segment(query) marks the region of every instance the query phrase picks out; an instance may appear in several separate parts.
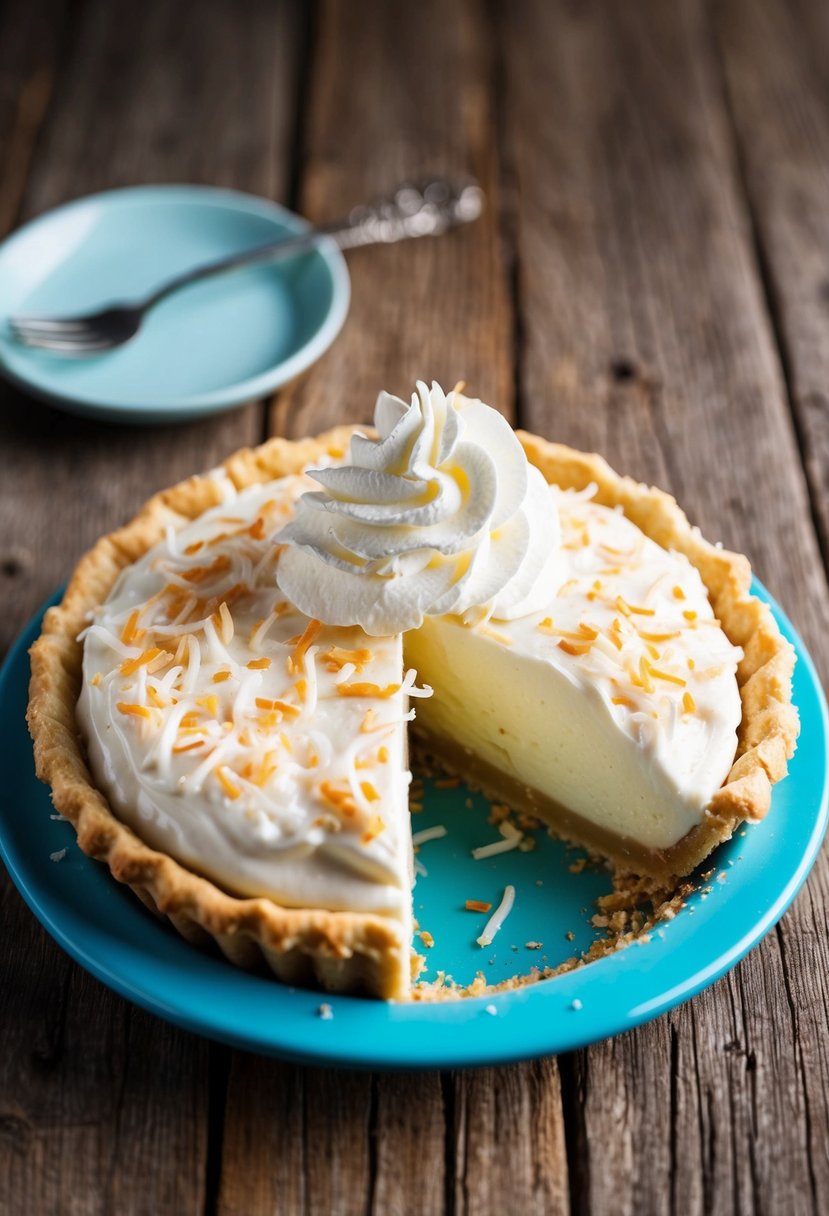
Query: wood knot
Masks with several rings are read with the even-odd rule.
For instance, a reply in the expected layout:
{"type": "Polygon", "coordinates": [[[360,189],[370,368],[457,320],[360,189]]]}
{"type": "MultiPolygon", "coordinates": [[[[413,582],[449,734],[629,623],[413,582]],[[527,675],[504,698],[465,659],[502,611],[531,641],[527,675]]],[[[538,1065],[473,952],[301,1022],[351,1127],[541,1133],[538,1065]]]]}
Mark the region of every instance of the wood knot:
{"type": "Polygon", "coordinates": [[[0,559],[0,572],[4,578],[16,578],[26,573],[32,564],[31,554],[27,550],[19,548],[14,548],[3,555],[0,559]]]}
{"type": "Polygon", "coordinates": [[[611,360],[610,367],[610,373],[614,381],[618,383],[628,383],[636,379],[638,374],[638,370],[634,361],[628,357],[618,356],[611,360]]]}
{"type": "Polygon", "coordinates": [[[23,1118],[9,1112],[0,1112],[0,1143],[6,1144],[14,1152],[21,1155],[26,1151],[32,1135],[32,1126],[23,1118]]]}

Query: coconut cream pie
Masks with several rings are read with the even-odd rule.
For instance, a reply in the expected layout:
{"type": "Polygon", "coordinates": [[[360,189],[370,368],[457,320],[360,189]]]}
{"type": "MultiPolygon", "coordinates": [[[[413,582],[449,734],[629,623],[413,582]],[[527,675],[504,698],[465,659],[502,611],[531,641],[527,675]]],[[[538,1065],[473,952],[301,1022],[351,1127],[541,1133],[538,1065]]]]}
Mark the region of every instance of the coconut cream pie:
{"type": "Polygon", "coordinates": [[[501,415],[479,401],[421,384],[410,405],[381,393],[372,436],[347,427],[299,444],[276,439],[152,499],[132,524],[101,541],[81,563],[32,652],[31,724],[39,773],[78,832],[79,843],[193,941],[214,940],[237,965],[266,961],[282,979],[403,999],[409,992],[412,924],[407,739],[409,724],[459,773],[625,868],[663,880],[689,873],[740,821],[761,817],[794,749],[798,719],[790,700],[794,656],[766,606],[749,595],[749,563],[704,541],[667,495],[616,475],[603,461],[511,430],[501,415]]]}

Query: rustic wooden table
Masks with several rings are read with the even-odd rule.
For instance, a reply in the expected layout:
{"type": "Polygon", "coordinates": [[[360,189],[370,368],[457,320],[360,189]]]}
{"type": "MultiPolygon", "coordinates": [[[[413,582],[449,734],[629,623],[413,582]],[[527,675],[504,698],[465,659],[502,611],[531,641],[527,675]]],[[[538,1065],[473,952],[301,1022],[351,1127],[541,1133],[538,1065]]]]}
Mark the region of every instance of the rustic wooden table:
{"type": "MultiPolygon", "coordinates": [[[[605,454],[617,468],[671,489],[707,534],[745,552],[791,614],[825,673],[829,670],[826,566],[829,526],[829,8],[818,0],[731,0],[727,3],[457,2],[200,3],[37,0],[5,6],[0,22],[0,231],[78,194],[141,182],[192,181],[232,186],[287,202],[319,220],[410,174],[462,169],[479,177],[491,203],[483,221],[445,240],[354,253],[352,311],[337,344],[298,384],[215,421],[143,431],[78,422],[0,387],[2,643],[7,643],[95,537],[127,518],[149,493],[277,431],[294,437],[367,416],[378,386],[406,393],[416,376],[459,379],[532,430],[605,454]]],[[[459,1074],[363,1075],[295,1067],[213,1045],[158,1021],[110,993],[65,957],[42,931],[4,875],[0,880],[0,1213],[504,1213],[829,1212],[829,1002],[826,901],[829,866],[825,854],[783,923],[732,973],[684,1007],[632,1033],[558,1059],[459,1074]]]]}

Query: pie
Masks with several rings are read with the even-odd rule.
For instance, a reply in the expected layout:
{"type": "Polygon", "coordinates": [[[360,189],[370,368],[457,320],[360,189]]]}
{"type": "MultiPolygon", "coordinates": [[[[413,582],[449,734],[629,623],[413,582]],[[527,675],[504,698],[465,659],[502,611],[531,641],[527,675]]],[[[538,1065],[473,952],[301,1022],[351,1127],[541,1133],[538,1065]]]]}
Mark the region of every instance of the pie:
{"type": "Polygon", "coordinates": [[[408,805],[408,723],[452,769],[622,869],[665,882],[689,873],[741,822],[761,818],[794,750],[799,720],[790,699],[794,654],[765,605],[751,595],[749,562],[704,540],[668,495],[615,474],[603,460],[512,430],[483,403],[422,385],[410,406],[382,393],[374,418],[380,438],[347,426],[295,444],[278,438],[153,497],[129,525],[103,539],[80,561],[60,606],[50,610],[33,651],[29,718],[39,776],[51,785],[55,807],[74,824],[80,845],[195,944],[215,943],[238,966],[267,965],[283,981],[399,999],[409,995],[412,969],[412,852],[408,805]]]}

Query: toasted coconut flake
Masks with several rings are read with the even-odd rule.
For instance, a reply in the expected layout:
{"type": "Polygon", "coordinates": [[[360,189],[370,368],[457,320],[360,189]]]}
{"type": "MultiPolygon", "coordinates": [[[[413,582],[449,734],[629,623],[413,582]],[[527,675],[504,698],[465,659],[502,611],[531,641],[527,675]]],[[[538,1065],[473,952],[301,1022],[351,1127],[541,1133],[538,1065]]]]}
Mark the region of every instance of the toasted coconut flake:
{"type": "Polygon", "coordinates": [[[240,796],[241,790],[229,778],[226,773],[225,766],[219,765],[213,770],[228,797],[232,800],[236,800],[240,796]]]}
{"type": "Polygon", "coordinates": [[[590,651],[591,647],[589,643],[583,643],[575,644],[564,639],[558,641],[558,648],[572,656],[582,656],[586,654],[590,651]]]}
{"type": "Polygon", "coordinates": [[[148,707],[138,704],[133,703],[117,702],[116,707],[119,712],[123,714],[139,717],[146,719],[151,719],[152,715],[151,711],[148,707]]]}
{"type": "Polygon", "coordinates": [[[354,669],[358,671],[373,660],[374,656],[373,652],[368,648],[346,649],[336,646],[332,646],[321,655],[322,660],[329,664],[329,670],[338,670],[349,664],[353,665],[354,669]]]}
{"type": "Polygon", "coordinates": [[[491,902],[482,901],[471,899],[467,899],[464,906],[466,910],[479,913],[486,913],[490,911],[492,907],[491,902]]]}
{"type": "Polygon", "coordinates": [[[357,813],[357,806],[350,789],[344,788],[329,780],[320,781],[319,791],[323,799],[339,813],[349,818],[353,818],[357,813]]]}
{"type": "Polygon", "coordinates": [[[291,657],[296,670],[302,670],[304,665],[304,658],[308,649],[312,644],[322,628],[321,622],[316,619],[311,619],[303,632],[296,641],[293,653],[291,657]]]}
{"type": "Polygon", "coordinates": [[[135,609],[130,615],[122,630],[121,637],[121,641],[126,645],[131,645],[144,636],[145,631],[138,628],[138,623],[140,619],[141,609],[135,609]]]}
{"type": "Polygon", "coordinates": [[[385,827],[384,821],[379,815],[375,815],[370,821],[361,838],[363,844],[369,843],[384,831],[385,827]]]}
{"type": "Polygon", "coordinates": [[[650,665],[650,674],[653,678],[674,684],[681,687],[685,687],[686,682],[683,678],[656,668],[650,665]]]}
{"type": "Polygon", "coordinates": [[[126,676],[134,674],[138,668],[149,664],[160,655],[165,653],[157,647],[153,647],[146,650],[135,659],[125,660],[120,667],[120,673],[126,676]]]}
{"type": "Polygon", "coordinates": [[[269,711],[278,711],[290,717],[298,717],[302,711],[298,707],[280,699],[272,699],[257,697],[255,700],[255,704],[258,709],[269,711]]]}
{"type": "Polygon", "coordinates": [[[636,615],[655,616],[655,609],[647,608],[642,606],[632,605],[627,603],[622,596],[617,596],[615,603],[617,608],[624,616],[636,615]]]}
{"type": "Polygon", "coordinates": [[[401,687],[400,683],[389,683],[384,687],[368,682],[349,684],[336,684],[337,695],[348,697],[374,697],[387,699],[399,692],[401,687]]]}

